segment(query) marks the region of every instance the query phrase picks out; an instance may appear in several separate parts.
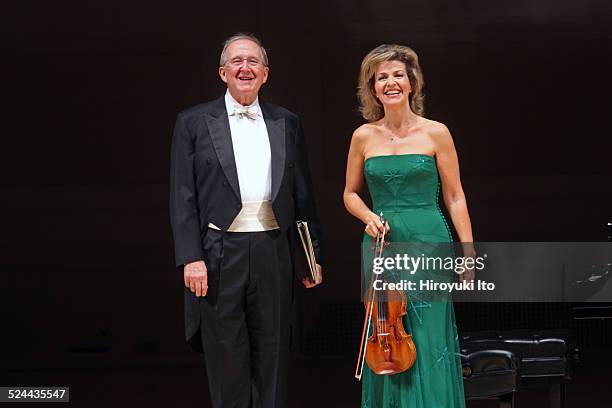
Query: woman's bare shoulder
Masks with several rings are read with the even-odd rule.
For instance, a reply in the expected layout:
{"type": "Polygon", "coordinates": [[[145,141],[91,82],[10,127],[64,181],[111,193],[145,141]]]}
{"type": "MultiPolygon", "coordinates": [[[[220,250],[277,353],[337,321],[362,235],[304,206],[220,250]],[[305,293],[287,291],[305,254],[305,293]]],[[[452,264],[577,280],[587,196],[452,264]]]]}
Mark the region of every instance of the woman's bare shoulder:
{"type": "Polygon", "coordinates": [[[441,137],[450,136],[450,132],[448,128],[444,123],[434,120],[426,118],[421,118],[423,127],[431,136],[436,137],[441,137]]]}
{"type": "Polygon", "coordinates": [[[446,151],[453,148],[454,144],[453,139],[450,132],[448,128],[444,123],[429,119],[427,119],[426,125],[427,133],[428,137],[435,147],[435,151],[438,153],[446,151]]]}
{"type": "Polygon", "coordinates": [[[374,135],[380,131],[379,126],[376,121],[371,123],[366,123],[362,125],[355,129],[352,136],[353,141],[360,143],[364,143],[370,136],[374,135]]]}

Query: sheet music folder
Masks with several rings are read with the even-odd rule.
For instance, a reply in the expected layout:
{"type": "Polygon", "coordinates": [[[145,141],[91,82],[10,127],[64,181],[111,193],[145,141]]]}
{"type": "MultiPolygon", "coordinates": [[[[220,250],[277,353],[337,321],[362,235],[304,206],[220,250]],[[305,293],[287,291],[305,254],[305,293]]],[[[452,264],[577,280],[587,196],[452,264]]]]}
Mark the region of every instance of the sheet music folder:
{"type": "Polygon", "coordinates": [[[313,245],[308,226],[307,221],[303,221],[299,220],[296,223],[298,233],[303,251],[302,252],[304,256],[306,265],[305,265],[308,270],[308,276],[313,283],[317,282],[316,277],[316,260],[313,245]]]}

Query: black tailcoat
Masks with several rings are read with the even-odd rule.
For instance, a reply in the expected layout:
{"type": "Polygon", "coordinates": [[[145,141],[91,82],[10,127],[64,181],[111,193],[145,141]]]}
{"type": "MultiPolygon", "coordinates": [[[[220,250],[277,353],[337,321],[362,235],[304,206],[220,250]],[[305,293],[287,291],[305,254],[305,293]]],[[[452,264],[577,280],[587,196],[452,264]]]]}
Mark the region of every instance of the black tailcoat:
{"type": "MultiPolygon", "coordinates": [[[[215,100],[189,108],[178,115],[172,140],[170,186],[170,215],[174,239],[176,266],[182,271],[183,264],[202,259],[207,263],[210,278],[211,261],[206,239],[209,222],[226,231],[242,208],[239,184],[228,117],[223,96],[215,100]]],[[[307,149],[299,116],[279,106],[260,101],[260,106],[267,129],[271,152],[271,177],[272,205],[275,216],[282,232],[289,234],[297,219],[308,220],[313,238],[317,260],[321,263],[321,228],[315,206],[313,190],[308,163],[307,149]]],[[[188,341],[200,330],[199,299],[186,287],[185,292],[185,319],[186,337],[188,341]]],[[[209,292],[205,299],[210,302],[215,302],[214,284],[209,283],[209,292]]],[[[199,349],[199,341],[190,342],[195,349],[199,349]]]]}

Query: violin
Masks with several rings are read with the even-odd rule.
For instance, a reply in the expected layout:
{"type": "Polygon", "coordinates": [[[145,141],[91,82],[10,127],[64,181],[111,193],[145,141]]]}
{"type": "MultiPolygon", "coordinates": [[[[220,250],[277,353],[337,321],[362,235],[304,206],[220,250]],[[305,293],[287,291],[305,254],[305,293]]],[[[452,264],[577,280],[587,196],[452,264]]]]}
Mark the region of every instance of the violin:
{"type": "MultiPolygon", "coordinates": [[[[407,333],[403,326],[403,318],[406,314],[407,299],[404,290],[375,290],[373,286],[375,277],[372,269],[370,285],[364,296],[364,303],[366,311],[359,354],[355,374],[355,378],[361,381],[364,359],[372,371],[379,375],[391,375],[406,371],[412,367],[416,359],[416,348],[410,333],[407,333]],[[372,334],[366,339],[371,326],[372,334]]],[[[382,234],[378,234],[374,248],[374,257],[382,257],[384,247],[389,245],[386,227],[382,234]]],[[[388,223],[381,212],[380,218],[382,223],[387,227],[388,223]]]]}

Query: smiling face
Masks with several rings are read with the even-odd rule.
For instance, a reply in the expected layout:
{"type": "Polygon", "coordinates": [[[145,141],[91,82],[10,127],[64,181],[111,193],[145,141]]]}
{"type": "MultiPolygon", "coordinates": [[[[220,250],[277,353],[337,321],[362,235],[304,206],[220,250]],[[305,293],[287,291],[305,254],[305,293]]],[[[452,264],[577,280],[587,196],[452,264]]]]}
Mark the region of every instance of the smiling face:
{"type": "Polygon", "coordinates": [[[379,63],[376,68],[374,79],[374,89],[376,97],[384,106],[400,104],[409,104],[408,98],[412,88],[406,70],[406,66],[403,62],[393,60],[391,61],[384,61],[379,63]]]}
{"type": "Polygon", "coordinates": [[[219,74],[222,80],[227,84],[230,94],[240,103],[244,105],[249,105],[254,101],[262,85],[267,81],[269,68],[265,65],[261,49],[255,42],[247,39],[240,39],[229,44],[226,50],[226,57],[225,64],[219,67],[219,74]]]}

